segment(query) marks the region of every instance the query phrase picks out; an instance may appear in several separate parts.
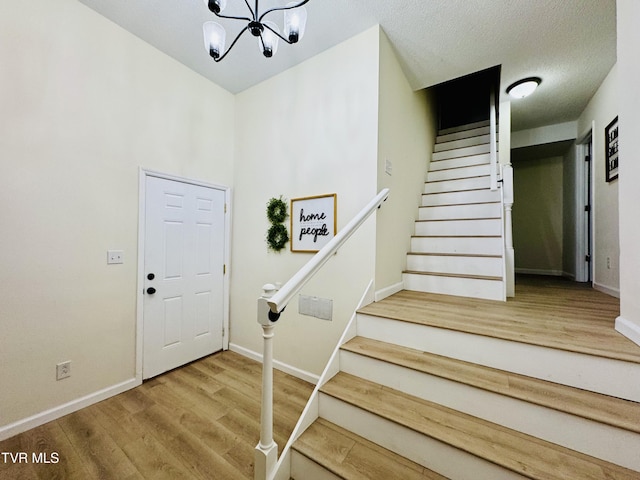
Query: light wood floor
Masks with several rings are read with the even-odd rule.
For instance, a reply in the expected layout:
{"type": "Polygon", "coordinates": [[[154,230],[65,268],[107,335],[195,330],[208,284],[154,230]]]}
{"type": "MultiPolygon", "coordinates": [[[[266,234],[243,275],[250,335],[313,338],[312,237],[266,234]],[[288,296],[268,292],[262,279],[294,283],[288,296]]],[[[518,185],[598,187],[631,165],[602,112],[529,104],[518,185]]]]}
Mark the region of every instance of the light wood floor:
{"type": "MultiPolygon", "coordinates": [[[[0,452],[28,452],[29,464],[4,463],[0,457],[0,478],[9,480],[34,479],[59,480],[118,479],[219,479],[228,480],[253,478],[253,455],[259,436],[261,364],[229,351],[216,354],[155,378],[132,390],[1,442],[0,452]],[[60,460],[57,464],[35,465],[31,463],[31,454],[40,452],[57,453],[60,460]]],[[[274,371],[274,438],[282,450],[314,386],[278,371],[274,371]]]]}
{"type": "Polygon", "coordinates": [[[619,299],[602,293],[584,285],[561,278],[551,277],[518,276],[516,283],[516,296],[505,302],[448,296],[409,291],[403,291],[361,309],[362,313],[387,317],[488,336],[633,362],[640,363],[640,347],[614,330],[615,320],[620,313],[619,299]]]}

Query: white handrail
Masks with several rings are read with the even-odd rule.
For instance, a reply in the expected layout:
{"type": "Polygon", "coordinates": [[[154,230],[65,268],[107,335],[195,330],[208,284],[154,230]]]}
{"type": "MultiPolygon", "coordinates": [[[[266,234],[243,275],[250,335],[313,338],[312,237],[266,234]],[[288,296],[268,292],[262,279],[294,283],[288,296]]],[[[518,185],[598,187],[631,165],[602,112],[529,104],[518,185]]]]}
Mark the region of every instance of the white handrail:
{"type": "Polygon", "coordinates": [[[498,189],[498,172],[497,149],[497,126],[496,103],[495,92],[492,88],[490,95],[490,160],[491,164],[490,171],[490,187],[493,192],[498,189]]]}
{"type": "Polygon", "coordinates": [[[328,260],[364,222],[388,197],[389,193],[389,189],[385,188],[360,211],[353,219],[288,281],[280,288],[278,292],[268,299],[267,303],[274,314],[279,314],[286,306],[289,302],[328,260]]]}
{"type": "Polygon", "coordinates": [[[261,417],[261,425],[260,440],[255,449],[254,466],[254,480],[265,480],[274,469],[277,461],[277,445],[273,438],[273,340],[275,323],[288,303],[301,289],[322,267],[328,260],[388,197],[390,189],[384,189],[372,200],[332,239],[283,286],[277,293],[273,294],[272,285],[265,285],[264,295],[258,299],[257,308],[257,319],[263,330],[263,363],[261,417]]]}

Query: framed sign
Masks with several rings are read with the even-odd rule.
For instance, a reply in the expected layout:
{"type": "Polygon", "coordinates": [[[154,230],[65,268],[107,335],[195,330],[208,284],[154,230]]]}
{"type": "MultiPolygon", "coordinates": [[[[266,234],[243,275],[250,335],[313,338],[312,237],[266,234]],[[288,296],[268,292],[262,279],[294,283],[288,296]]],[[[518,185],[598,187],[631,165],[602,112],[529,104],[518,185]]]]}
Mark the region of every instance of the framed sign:
{"type": "Polygon", "coordinates": [[[329,194],[317,196],[291,199],[291,252],[317,252],[336,235],[336,228],[337,194],[329,194]]]}
{"type": "Polygon", "coordinates": [[[606,183],[618,178],[618,116],[605,128],[606,162],[606,183]]]}

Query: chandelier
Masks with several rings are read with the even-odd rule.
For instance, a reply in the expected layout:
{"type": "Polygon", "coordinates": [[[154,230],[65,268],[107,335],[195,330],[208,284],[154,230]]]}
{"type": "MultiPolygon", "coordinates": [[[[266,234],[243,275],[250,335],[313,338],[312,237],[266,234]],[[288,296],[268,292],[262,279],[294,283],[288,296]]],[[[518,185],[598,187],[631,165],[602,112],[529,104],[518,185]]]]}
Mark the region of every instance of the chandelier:
{"type": "Polygon", "coordinates": [[[224,15],[223,12],[227,4],[227,0],[203,0],[210,11],[220,18],[243,21],[247,24],[234,39],[226,51],[226,30],[219,24],[212,21],[204,23],[203,27],[205,47],[211,57],[217,62],[221,61],[229,52],[245,32],[249,31],[258,41],[259,48],[265,57],[270,58],[277,52],[279,38],[289,44],[297,43],[303,37],[306,25],[307,13],[303,5],[310,0],[290,2],[286,6],[271,8],[260,14],[259,0],[255,0],[255,8],[251,7],[249,0],[243,0],[249,11],[249,16],[238,16],[224,15]],[[271,21],[264,21],[265,17],[274,11],[284,11],[284,35],[280,33],[278,25],[271,21]]]}

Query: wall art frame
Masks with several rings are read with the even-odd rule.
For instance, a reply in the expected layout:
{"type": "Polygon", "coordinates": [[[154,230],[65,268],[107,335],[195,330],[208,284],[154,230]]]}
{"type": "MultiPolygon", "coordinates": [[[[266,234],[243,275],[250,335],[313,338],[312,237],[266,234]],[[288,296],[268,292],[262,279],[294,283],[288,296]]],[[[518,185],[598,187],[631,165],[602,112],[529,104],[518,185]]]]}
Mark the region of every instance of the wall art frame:
{"type": "Polygon", "coordinates": [[[606,182],[610,182],[618,178],[618,117],[617,115],[611,123],[609,123],[605,129],[605,145],[606,153],[605,157],[606,171],[606,182]]]}
{"type": "Polygon", "coordinates": [[[290,247],[292,252],[316,253],[335,236],[337,229],[337,193],[329,194],[291,199],[290,229],[291,235],[290,247]]]}

